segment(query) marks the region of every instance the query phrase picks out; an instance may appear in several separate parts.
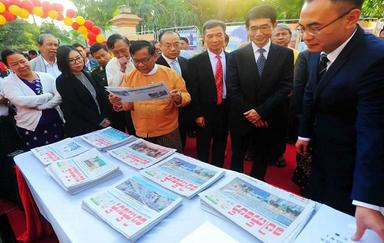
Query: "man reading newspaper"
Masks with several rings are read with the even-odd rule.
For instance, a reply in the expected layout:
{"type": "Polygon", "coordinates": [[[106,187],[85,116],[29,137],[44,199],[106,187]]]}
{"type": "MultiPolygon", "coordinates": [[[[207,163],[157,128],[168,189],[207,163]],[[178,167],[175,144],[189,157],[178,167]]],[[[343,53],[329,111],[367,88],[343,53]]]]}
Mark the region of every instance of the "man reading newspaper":
{"type": "Polygon", "coordinates": [[[113,106],[114,110],[119,111],[131,111],[133,121],[136,131],[136,135],[154,143],[167,147],[173,148],[180,152],[182,151],[181,146],[181,141],[178,126],[178,108],[187,105],[191,99],[186,87],[184,80],[173,70],[164,66],[156,65],[157,55],[154,47],[150,42],[141,40],[133,42],[130,46],[130,53],[136,69],[124,77],[121,86],[124,87],[134,88],[162,82],[165,84],[170,91],[170,96],[164,99],[150,100],[123,103],[120,98],[110,95],[109,99],[113,106]]]}

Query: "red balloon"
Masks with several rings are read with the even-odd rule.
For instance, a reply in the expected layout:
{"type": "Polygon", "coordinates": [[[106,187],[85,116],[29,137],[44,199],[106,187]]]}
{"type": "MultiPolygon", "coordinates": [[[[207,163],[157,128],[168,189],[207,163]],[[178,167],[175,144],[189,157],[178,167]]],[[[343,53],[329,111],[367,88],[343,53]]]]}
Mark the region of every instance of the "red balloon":
{"type": "Polygon", "coordinates": [[[6,6],[7,9],[10,5],[12,5],[10,1],[11,0],[4,0],[0,1],[6,6]]]}
{"type": "Polygon", "coordinates": [[[95,34],[96,35],[97,35],[101,32],[101,28],[97,26],[93,26],[91,30],[91,32],[95,34]]]}
{"type": "Polygon", "coordinates": [[[72,24],[72,28],[75,30],[79,30],[77,29],[81,26],[76,22],[73,22],[72,24]]]}
{"type": "Polygon", "coordinates": [[[2,13],[2,14],[6,19],[9,23],[10,22],[16,20],[17,17],[9,12],[7,11],[5,12],[2,13]]]}
{"type": "Polygon", "coordinates": [[[66,12],[66,16],[70,18],[74,18],[76,15],[77,14],[75,10],[71,9],[68,9],[66,12]]]}
{"type": "Polygon", "coordinates": [[[48,14],[49,10],[43,8],[43,15],[40,17],[44,19],[48,17],[49,15],[48,14]]]}
{"type": "Polygon", "coordinates": [[[94,25],[94,23],[90,20],[86,20],[84,24],[87,29],[90,30],[91,30],[94,25]]]}
{"type": "Polygon", "coordinates": [[[96,35],[94,33],[90,32],[88,32],[88,39],[91,40],[96,41],[96,35]]]}
{"type": "Polygon", "coordinates": [[[33,10],[34,4],[30,1],[24,1],[21,3],[21,7],[25,8],[29,13],[32,13],[32,8],[33,10]]]}
{"type": "Polygon", "coordinates": [[[89,38],[88,43],[90,46],[91,46],[96,43],[96,40],[90,40],[89,38]]]}
{"type": "Polygon", "coordinates": [[[61,13],[60,12],[57,18],[58,21],[63,21],[64,19],[64,15],[61,13]]]}
{"type": "Polygon", "coordinates": [[[41,7],[42,7],[44,11],[48,11],[52,9],[52,6],[50,2],[44,1],[42,2],[41,3],[41,7]]]}
{"type": "Polygon", "coordinates": [[[32,2],[34,5],[35,6],[41,6],[41,1],[39,0],[32,0],[32,2]]]}
{"type": "Polygon", "coordinates": [[[9,0],[8,3],[9,1],[9,5],[16,5],[20,7],[21,3],[21,0],[9,0]]]}
{"type": "Polygon", "coordinates": [[[58,12],[62,12],[64,9],[63,5],[59,3],[53,3],[51,6],[52,9],[58,11],[58,12]]]}

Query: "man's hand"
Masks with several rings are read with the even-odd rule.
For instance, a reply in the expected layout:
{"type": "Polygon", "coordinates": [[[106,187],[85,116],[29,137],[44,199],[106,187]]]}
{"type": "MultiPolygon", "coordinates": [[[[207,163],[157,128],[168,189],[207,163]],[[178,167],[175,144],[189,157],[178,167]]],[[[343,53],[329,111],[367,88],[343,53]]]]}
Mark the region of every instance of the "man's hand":
{"type": "Polygon", "coordinates": [[[204,126],[205,128],[205,118],[202,116],[197,118],[196,117],[195,121],[197,125],[198,126],[203,128],[204,126]]]}
{"type": "Polygon", "coordinates": [[[246,118],[249,121],[254,124],[256,124],[254,123],[261,119],[261,116],[255,111],[257,110],[252,109],[248,111],[243,113],[243,114],[246,118]]]}
{"type": "Polygon", "coordinates": [[[255,122],[253,122],[254,125],[259,128],[267,128],[269,126],[267,121],[264,121],[260,119],[255,122]]]}
{"type": "Polygon", "coordinates": [[[124,110],[123,108],[123,104],[121,100],[122,99],[114,95],[110,94],[108,97],[109,101],[112,105],[114,110],[117,112],[123,111],[124,110]]]}
{"type": "Polygon", "coordinates": [[[171,90],[170,93],[170,97],[176,105],[180,105],[182,101],[181,92],[179,89],[173,89],[175,90],[171,90]]]}
{"type": "Polygon", "coordinates": [[[118,59],[120,66],[120,71],[123,73],[125,73],[127,62],[128,64],[128,59],[124,56],[120,57],[118,59]]]}
{"type": "Polygon", "coordinates": [[[110,126],[111,123],[109,119],[105,118],[101,123],[100,126],[104,128],[110,126]]]}
{"type": "Polygon", "coordinates": [[[384,241],[384,215],[379,211],[363,207],[357,206],[356,209],[355,213],[356,223],[356,232],[352,239],[352,240],[357,241],[361,239],[366,229],[370,229],[376,232],[383,243],[384,241]]]}
{"type": "Polygon", "coordinates": [[[308,151],[308,149],[309,141],[305,141],[300,139],[298,139],[296,143],[296,150],[299,154],[303,155],[307,153],[308,151]]]}

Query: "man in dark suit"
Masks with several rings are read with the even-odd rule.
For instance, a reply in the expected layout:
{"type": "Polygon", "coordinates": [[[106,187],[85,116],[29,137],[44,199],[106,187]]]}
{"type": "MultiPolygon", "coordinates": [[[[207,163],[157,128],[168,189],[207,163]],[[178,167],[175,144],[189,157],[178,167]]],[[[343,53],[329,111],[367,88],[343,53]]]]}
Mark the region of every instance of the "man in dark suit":
{"type": "Polygon", "coordinates": [[[296,145],[298,152],[303,153],[307,151],[309,140],[313,143],[313,165],[309,183],[311,198],[350,214],[356,213],[357,229],[354,239],[359,240],[367,228],[374,230],[384,242],[384,217],[380,210],[384,205],[384,195],[383,191],[384,181],[384,43],[376,37],[365,32],[357,23],[360,17],[363,0],[307,0],[302,9],[298,29],[301,33],[310,51],[315,52],[310,55],[308,60],[309,78],[304,95],[303,115],[299,133],[299,139],[296,145]]]}
{"type": "MultiPolygon", "coordinates": [[[[160,46],[161,54],[156,63],[170,68],[175,70],[184,80],[188,90],[188,86],[190,82],[190,77],[188,71],[188,60],[180,56],[180,37],[178,33],[171,31],[164,31],[159,36],[159,42],[160,46]]],[[[192,127],[191,125],[190,106],[187,106],[179,109],[179,126],[180,134],[182,142],[182,148],[184,149],[186,141],[186,137],[188,129],[192,127]]]]}
{"type": "Polygon", "coordinates": [[[190,59],[191,77],[190,88],[190,92],[192,100],[192,110],[193,119],[197,126],[197,148],[198,158],[208,163],[211,151],[211,163],[219,167],[223,166],[226,144],[228,133],[228,125],[227,123],[228,111],[227,93],[225,79],[226,81],[226,72],[227,54],[224,50],[225,40],[225,26],[224,22],[217,20],[208,20],[203,26],[203,34],[204,40],[207,50],[200,54],[190,59]]]}
{"type": "Polygon", "coordinates": [[[230,121],[232,152],[231,168],[236,171],[243,172],[243,164],[244,156],[249,140],[253,153],[253,166],[251,176],[263,180],[267,169],[267,165],[276,155],[279,148],[279,135],[285,127],[284,111],[292,85],[293,75],[293,50],[270,43],[273,29],[276,24],[276,12],[271,6],[263,5],[251,9],[246,16],[246,26],[251,43],[240,49],[231,53],[229,60],[228,94],[231,102],[230,121]]]}

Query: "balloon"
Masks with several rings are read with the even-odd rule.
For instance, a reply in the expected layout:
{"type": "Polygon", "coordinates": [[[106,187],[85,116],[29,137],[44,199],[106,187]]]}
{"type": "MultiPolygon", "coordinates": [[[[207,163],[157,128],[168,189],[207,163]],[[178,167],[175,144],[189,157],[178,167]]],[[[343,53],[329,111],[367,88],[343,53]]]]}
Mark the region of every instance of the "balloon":
{"type": "Polygon", "coordinates": [[[52,3],[51,7],[54,11],[55,10],[59,12],[62,12],[64,9],[63,5],[59,3],[52,3]]]}
{"type": "Polygon", "coordinates": [[[89,38],[88,43],[90,46],[91,46],[97,42],[94,40],[90,40],[89,38]]]}
{"type": "Polygon", "coordinates": [[[60,12],[57,18],[58,21],[63,21],[64,19],[64,15],[61,13],[60,12]]]}
{"type": "Polygon", "coordinates": [[[87,29],[90,30],[91,30],[94,25],[94,23],[90,20],[86,20],[84,24],[87,29]]]}
{"type": "Polygon", "coordinates": [[[76,11],[72,9],[68,9],[66,12],[66,16],[72,18],[76,16],[76,11]]]}
{"type": "Polygon", "coordinates": [[[82,34],[83,38],[86,40],[88,40],[88,38],[87,34],[82,34]]]}
{"type": "Polygon", "coordinates": [[[27,19],[28,18],[30,13],[28,12],[29,11],[23,8],[22,9],[21,7],[20,12],[18,16],[20,16],[22,18],[27,19]]]}
{"type": "Polygon", "coordinates": [[[25,9],[30,13],[32,13],[34,5],[31,1],[23,1],[20,6],[25,9]]]}
{"type": "Polygon", "coordinates": [[[41,7],[42,7],[44,11],[48,11],[52,9],[51,3],[46,1],[42,1],[44,2],[41,2],[41,7]]]}
{"type": "Polygon", "coordinates": [[[0,25],[3,25],[7,23],[7,19],[2,15],[0,15],[0,25]]]}
{"type": "Polygon", "coordinates": [[[0,3],[0,13],[2,13],[6,11],[6,7],[1,1],[0,3]]]}
{"type": "Polygon", "coordinates": [[[43,11],[42,7],[38,7],[37,6],[33,7],[32,13],[37,16],[42,17],[44,15],[44,11],[43,11]]]}
{"type": "Polygon", "coordinates": [[[96,41],[96,35],[94,33],[90,32],[88,32],[88,38],[89,40],[96,41]]]}
{"type": "Polygon", "coordinates": [[[10,5],[8,8],[9,12],[14,15],[19,16],[19,15],[21,11],[20,7],[19,7],[15,5],[10,5]]]}
{"type": "Polygon", "coordinates": [[[97,26],[93,26],[91,30],[91,32],[95,34],[96,35],[98,35],[101,31],[100,27],[97,26]]]}
{"type": "Polygon", "coordinates": [[[10,22],[16,20],[17,17],[9,12],[7,11],[2,14],[6,19],[9,23],[10,22]]]}
{"type": "Polygon", "coordinates": [[[84,17],[80,16],[77,16],[76,18],[76,22],[80,25],[84,25],[85,21],[84,17]]]}
{"type": "Polygon", "coordinates": [[[84,26],[80,26],[78,29],[78,31],[82,34],[86,34],[88,31],[86,27],[84,26]]]}
{"type": "Polygon", "coordinates": [[[39,7],[37,6],[41,6],[41,1],[39,0],[32,0],[33,5],[39,7]]]}
{"type": "Polygon", "coordinates": [[[42,18],[44,19],[48,17],[48,10],[47,10],[42,7],[43,13],[41,17],[42,18]]]}
{"type": "Polygon", "coordinates": [[[57,19],[59,14],[56,10],[49,10],[48,12],[48,16],[53,19],[57,19]]]}
{"type": "Polygon", "coordinates": [[[5,6],[7,9],[11,4],[9,0],[3,0],[1,1],[5,6]]]}
{"type": "Polygon", "coordinates": [[[105,41],[105,37],[101,34],[98,34],[96,37],[96,41],[99,43],[103,43],[105,41]]]}
{"type": "Polygon", "coordinates": [[[64,24],[68,26],[71,26],[73,22],[72,19],[73,18],[65,17],[64,20],[64,24]]]}
{"type": "Polygon", "coordinates": [[[76,30],[80,27],[78,23],[77,22],[73,22],[72,24],[72,28],[75,30],[76,30]]]}

